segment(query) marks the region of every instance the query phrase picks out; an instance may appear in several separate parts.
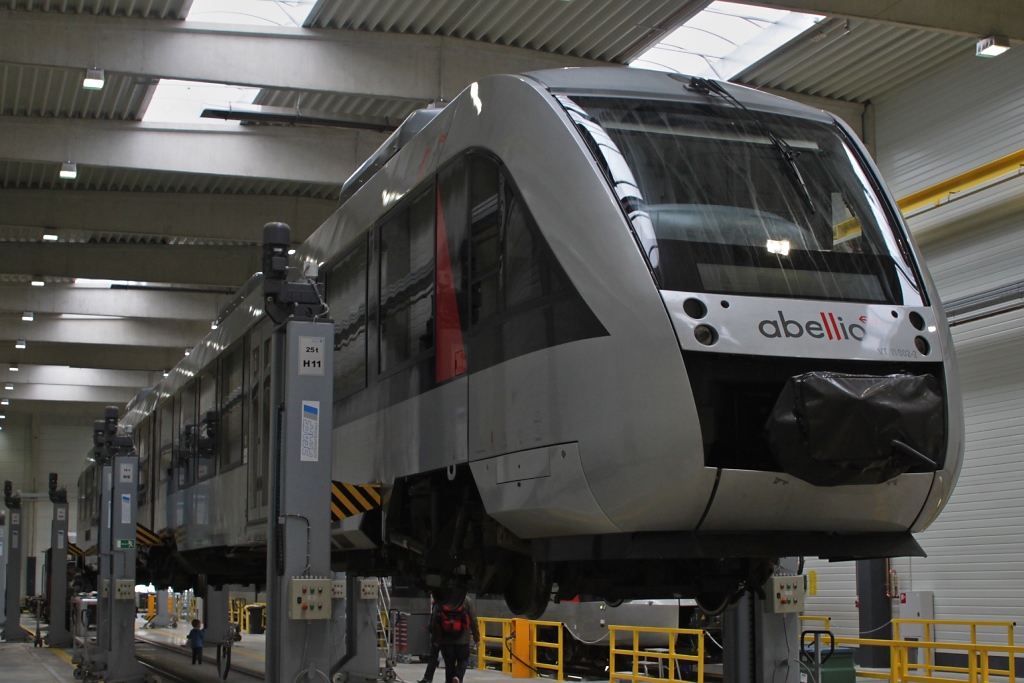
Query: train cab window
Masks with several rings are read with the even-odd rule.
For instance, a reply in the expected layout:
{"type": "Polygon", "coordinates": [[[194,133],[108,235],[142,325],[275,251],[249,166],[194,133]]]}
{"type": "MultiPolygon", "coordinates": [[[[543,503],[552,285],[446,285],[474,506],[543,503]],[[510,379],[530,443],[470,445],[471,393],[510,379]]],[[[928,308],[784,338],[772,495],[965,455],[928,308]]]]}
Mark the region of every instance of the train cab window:
{"type": "Polygon", "coordinates": [[[198,422],[196,430],[195,457],[194,475],[198,482],[214,475],[216,458],[219,448],[219,414],[216,401],[216,373],[208,370],[200,375],[198,382],[198,422]]]}
{"type": "Polygon", "coordinates": [[[191,465],[194,456],[197,437],[196,428],[195,410],[196,406],[194,385],[190,383],[182,388],[175,401],[175,405],[177,420],[177,447],[175,461],[175,481],[178,488],[190,485],[193,481],[191,465]]]}
{"type": "Polygon", "coordinates": [[[151,423],[148,417],[135,426],[133,433],[133,442],[139,458],[139,474],[138,505],[146,505],[149,500],[149,490],[151,463],[151,441],[150,437],[151,423]]]}
{"type": "Polygon", "coordinates": [[[433,349],[433,312],[435,243],[434,220],[434,192],[433,187],[391,216],[380,228],[380,372],[384,373],[429,354],[433,349]]]}
{"type": "Polygon", "coordinates": [[[244,398],[243,394],[244,364],[245,355],[243,345],[239,344],[222,359],[220,374],[220,435],[219,468],[222,472],[242,463],[243,445],[243,410],[244,398]]]}
{"type": "Polygon", "coordinates": [[[367,387],[367,289],[368,275],[366,238],[362,238],[352,250],[342,258],[329,274],[327,292],[328,303],[335,321],[334,364],[334,396],[336,400],[367,387]]]}
{"type": "Polygon", "coordinates": [[[171,478],[174,462],[174,439],[175,429],[173,407],[173,399],[167,399],[158,409],[158,417],[159,481],[164,482],[171,478]]]}

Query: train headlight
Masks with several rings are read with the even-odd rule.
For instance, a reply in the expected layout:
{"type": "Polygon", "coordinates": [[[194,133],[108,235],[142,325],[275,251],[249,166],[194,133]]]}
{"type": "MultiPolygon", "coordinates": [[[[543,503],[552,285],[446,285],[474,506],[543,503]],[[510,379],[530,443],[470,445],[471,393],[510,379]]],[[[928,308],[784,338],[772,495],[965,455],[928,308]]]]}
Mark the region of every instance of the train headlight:
{"type": "Polygon", "coordinates": [[[708,325],[700,325],[694,328],[694,334],[697,341],[702,344],[708,346],[715,344],[718,340],[719,336],[716,330],[712,327],[708,325]]]}

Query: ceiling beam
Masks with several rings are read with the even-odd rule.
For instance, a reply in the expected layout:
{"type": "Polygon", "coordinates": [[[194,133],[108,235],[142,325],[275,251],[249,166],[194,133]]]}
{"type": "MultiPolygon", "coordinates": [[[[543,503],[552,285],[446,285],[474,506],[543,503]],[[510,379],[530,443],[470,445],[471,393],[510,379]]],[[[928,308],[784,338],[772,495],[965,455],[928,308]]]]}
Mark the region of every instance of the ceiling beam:
{"type": "MultiPolygon", "coordinates": [[[[71,161],[79,165],[271,179],[305,183],[342,184],[386,139],[387,135],[366,131],[304,127],[256,126],[227,129],[223,126],[198,125],[172,128],[159,124],[71,119],[49,119],[7,116],[0,118],[0,158],[16,161],[61,163],[71,161]]],[[[0,31],[0,45],[5,40],[0,31]]]]}
{"type": "Polygon", "coordinates": [[[124,244],[60,244],[11,242],[4,244],[0,252],[0,273],[13,275],[44,276],[71,278],[100,278],[165,283],[241,287],[260,267],[260,248],[245,246],[140,245],[124,244]]]}
{"type": "Polygon", "coordinates": [[[166,235],[180,237],[248,241],[254,244],[262,243],[262,225],[273,220],[291,225],[293,242],[300,243],[328,218],[338,203],[333,200],[278,196],[178,193],[90,191],[86,190],[0,189],[0,225],[37,228],[40,240],[44,230],[67,230],[134,235],[166,235]]]}
{"type": "MultiPolygon", "coordinates": [[[[113,340],[121,342],[108,345],[66,343],[45,341],[33,342],[23,350],[16,350],[9,341],[0,344],[0,363],[52,365],[60,364],[72,367],[124,370],[160,371],[172,369],[183,357],[183,348],[147,347],[131,346],[129,340],[113,340]]],[[[202,336],[197,336],[189,345],[200,342],[202,336]]]]}
{"type": "MultiPolygon", "coordinates": [[[[28,348],[35,342],[44,342],[85,345],[127,345],[135,347],[156,347],[182,349],[195,345],[211,330],[208,322],[200,321],[118,319],[98,320],[37,320],[30,323],[8,318],[0,320],[0,346],[14,347],[15,340],[25,340],[28,348]]],[[[16,349],[12,357],[13,362],[19,362],[16,349]]]]}
{"type": "Polygon", "coordinates": [[[20,401],[75,402],[102,403],[106,405],[124,405],[137,393],[137,389],[113,387],[97,387],[70,385],[51,385],[16,383],[13,391],[4,390],[0,392],[2,396],[11,400],[12,404],[20,401]]]}
{"type": "Polygon", "coordinates": [[[0,310],[18,315],[29,310],[40,320],[41,316],[63,314],[107,316],[116,316],[128,318],[169,318],[178,320],[201,321],[208,323],[216,318],[220,308],[227,301],[227,296],[223,294],[192,292],[158,291],[139,289],[106,289],[63,286],[32,287],[27,285],[0,285],[0,310]]]}
{"type": "Polygon", "coordinates": [[[865,19],[914,27],[936,29],[954,33],[982,37],[993,34],[1006,36],[1019,41],[1024,40],[1024,11],[1019,0],[926,0],[738,0],[741,2],[782,9],[842,17],[865,19]]]}
{"type": "Polygon", "coordinates": [[[9,364],[0,365],[0,381],[21,384],[54,385],[74,385],[131,389],[153,385],[162,378],[162,371],[139,371],[81,368],[74,368],[66,366],[19,364],[18,371],[10,371],[9,364]]]}
{"type": "Polygon", "coordinates": [[[271,88],[322,91],[427,102],[452,98],[470,84],[488,75],[569,66],[606,64],[602,62],[451,37],[327,29],[276,28],[154,21],[133,18],[30,12],[5,12],[0,15],[0,62],[79,69],[94,67],[125,74],[271,88]]]}

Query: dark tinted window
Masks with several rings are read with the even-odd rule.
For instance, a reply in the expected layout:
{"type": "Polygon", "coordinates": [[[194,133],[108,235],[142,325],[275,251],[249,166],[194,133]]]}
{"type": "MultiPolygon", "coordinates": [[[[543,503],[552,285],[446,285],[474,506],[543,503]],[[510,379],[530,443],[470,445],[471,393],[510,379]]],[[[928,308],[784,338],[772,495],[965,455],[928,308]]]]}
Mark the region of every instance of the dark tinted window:
{"type": "Polygon", "coordinates": [[[220,470],[224,471],[241,463],[244,445],[243,418],[243,407],[244,403],[243,388],[245,351],[243,344],[238,344],[233,350],[229,351],[221,361],[220,376],[220,470]]]}
{"type": "Polygon", "coordinates": [[[434,237],[434,191],[428,191],[419,196],[409,205],[397,211],[380,227],[380,372],[387,372],[433,349],[434,237]]]}
{"type": "Polygon", "coordinates": [[[367,254],[366,237],[358,239],[358,245],[342,258],[329,275],[327,296],[332,316],[335,322],[334,359],[334,398],[338,399],[366,387],[367,377],[367,254]]]}

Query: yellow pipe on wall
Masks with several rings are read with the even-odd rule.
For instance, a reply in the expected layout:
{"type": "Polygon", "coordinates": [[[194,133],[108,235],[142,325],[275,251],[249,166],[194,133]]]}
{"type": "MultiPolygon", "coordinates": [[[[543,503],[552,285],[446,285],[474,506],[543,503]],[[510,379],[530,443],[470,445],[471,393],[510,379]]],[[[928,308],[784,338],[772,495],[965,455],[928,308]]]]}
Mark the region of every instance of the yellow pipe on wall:
{"type": "Polygon", "coordinates": [[[896,201],[901,212],[906,213],[930,205],[936,204],[954,193],[963,191],[989,181],[1011,173],[1018,172],[1024,167],[1024,149],[1015,152],[926,188],[902,198],[896,201]]]}

